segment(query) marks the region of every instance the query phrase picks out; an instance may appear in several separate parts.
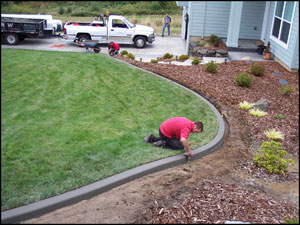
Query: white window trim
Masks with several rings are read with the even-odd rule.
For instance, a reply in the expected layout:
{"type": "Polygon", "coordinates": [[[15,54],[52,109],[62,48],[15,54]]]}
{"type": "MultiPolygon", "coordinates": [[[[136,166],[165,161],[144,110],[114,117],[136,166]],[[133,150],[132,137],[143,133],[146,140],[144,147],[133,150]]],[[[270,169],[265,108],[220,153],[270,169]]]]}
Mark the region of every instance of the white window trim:
{"type": "Polygon", "coordinates": [[[279,37],[277,38],[274,36],[272,34],[274,23],[276,17],[275,15],[278,1],[277,3],[276,1],[276,6],[275,4],[274,10],[272,22],[272,26],[270,32],[270,39],[272,40],[281,46],[286,49],[288,49],[290,38],[291,33],[292,29],[295,10],[297,2],[295,0],[295,2],[291,19],[291,22],[287,21],[288,20],[283,19],[286,3],[286,1],[284,1],[284,6],[282,12],[282,18],[280,18],[281,22],[279,33],[279,37]],[[287,43],[284,43],[284,42],[280,40],[280,38],[282,27],[282,22],[284,21],[291,24],[290,25],[290,29],[287,41],[287,43]]]}

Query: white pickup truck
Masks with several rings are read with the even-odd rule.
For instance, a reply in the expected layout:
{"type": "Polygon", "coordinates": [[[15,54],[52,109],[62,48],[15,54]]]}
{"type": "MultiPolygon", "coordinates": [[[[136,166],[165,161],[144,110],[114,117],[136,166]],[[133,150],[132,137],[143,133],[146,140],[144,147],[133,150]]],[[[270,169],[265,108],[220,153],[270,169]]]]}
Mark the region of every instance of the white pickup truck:
{"type": "Polygon", "coordinates": [[[155,40],[154,29],[150,27],[142,25],[136,25],[131,23],[124,17],[120,15],[110,15],[105,18],[98,19],[100,20],[95,20],[91,23],[83,22],[67,22],[64,26],[64,30],[65,38],[80,42],[87,40],[97,40],[101,43],[108,43],[111,41],[115,42],[119,44],[134,44],[135,47],[140,48],[145,47],[146,43],[151,43],[155,40]]]}

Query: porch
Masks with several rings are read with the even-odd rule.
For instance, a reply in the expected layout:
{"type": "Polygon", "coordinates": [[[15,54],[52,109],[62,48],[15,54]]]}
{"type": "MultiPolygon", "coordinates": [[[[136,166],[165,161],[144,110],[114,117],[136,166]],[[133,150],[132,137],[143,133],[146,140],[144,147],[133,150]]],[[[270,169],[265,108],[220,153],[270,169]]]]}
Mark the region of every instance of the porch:
{"type": "MultiPolygon", "coordinates": [[[[248,52],[257,52],[258,41],[261,41],[259,40],[242,39],[238,39],[238,47],[227,47],[228,51],[248,52]]],[[[227,38],[222,38],[223,43],[225,43],[227,42],[227,38]]]]}

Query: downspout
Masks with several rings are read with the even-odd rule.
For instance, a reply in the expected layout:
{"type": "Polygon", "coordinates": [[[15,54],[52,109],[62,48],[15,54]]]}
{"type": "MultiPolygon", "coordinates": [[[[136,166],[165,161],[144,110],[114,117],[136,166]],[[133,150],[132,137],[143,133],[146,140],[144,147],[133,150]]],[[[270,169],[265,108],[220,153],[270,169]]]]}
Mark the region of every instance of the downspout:
{"type": "MultiPolygon", "coordinates": [[[[190,39],[190,33],[191,29],[188,29],[187,39],[186,41],[185,54],[188,55],[189,55],[190,39]]],[[[193,15],[192,16],[191,9],[192,3],[190,0],[188,3],[188,7],[187,11],[189,15],[190,26],[191,28],[191,24],[193,23],[191,23],[193,15]]]]}
{"type": "Polygon", "coordinates": [[[201,39],[203,40],[204,38],[205,27],[206,19],[206,13],[207,5],[207,1],[205,1],[204,14],[203,24],[202,37],[201,39]]]}

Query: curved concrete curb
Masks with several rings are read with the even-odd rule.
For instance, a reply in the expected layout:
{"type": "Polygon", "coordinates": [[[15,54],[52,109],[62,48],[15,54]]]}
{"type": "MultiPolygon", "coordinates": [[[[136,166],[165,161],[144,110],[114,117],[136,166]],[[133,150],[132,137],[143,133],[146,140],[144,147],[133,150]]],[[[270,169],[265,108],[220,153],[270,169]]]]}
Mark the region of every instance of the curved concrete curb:
{"type": "MultiPolygon", "coordinates": [[[[171,157],[159,160],[143,165],[137,167],[88,185],[69,192],[46,199],[30,204],[24,206],[1,212],[1,223],[16,223],[46,214],[59,208],[64,207],[79,202],[79,201],[88,199],[110,190],[115,187],[146,175],[179,165],[188,162],[187,153],[183,153],[171,157]]],[[[223,118],[217,110],[211,103],[201,96],[193,91],[175,82],[169,80],[154,73],[145,70],[125,62],[117,60],[121,62],[142,70],[146,72],[160,77],[184,88],[190,91],[203,100],[213,111],[217,117],[219,126],[217,134],[213,140],[207,144],[195,150],[193,150],[194,154],[190,160],[194,160],[204,156],[220,148],[224,142],[225,128],[225,124],[223,118]]]]}

